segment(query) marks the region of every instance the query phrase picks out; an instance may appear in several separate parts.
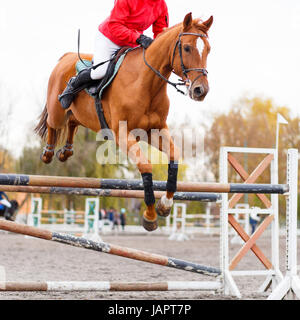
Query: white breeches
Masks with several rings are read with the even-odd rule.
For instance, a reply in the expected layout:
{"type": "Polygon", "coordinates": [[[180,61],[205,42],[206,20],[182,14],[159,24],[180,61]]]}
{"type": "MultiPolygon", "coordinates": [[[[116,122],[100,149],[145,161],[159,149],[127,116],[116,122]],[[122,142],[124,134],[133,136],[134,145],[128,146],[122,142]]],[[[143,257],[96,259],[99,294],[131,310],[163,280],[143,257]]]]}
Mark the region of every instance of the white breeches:
{"type": "MultiPolygon", "coordinates": [[[[96,32],[95,40],[94,55],[93,59],[94,63],[92,64],[96,65],[101,62],[103,62],[110,59],[112,55],[116,50],[120,49],[120,46],[119,46],[114,43],[109,39],[103,35],[100,31],[96,32]]],[[[100,66],[95,69],[91,70],[91,78],[94,80],[103,78],[107,70],[109,63],[109,62],[106,63],[100,66]]]]}

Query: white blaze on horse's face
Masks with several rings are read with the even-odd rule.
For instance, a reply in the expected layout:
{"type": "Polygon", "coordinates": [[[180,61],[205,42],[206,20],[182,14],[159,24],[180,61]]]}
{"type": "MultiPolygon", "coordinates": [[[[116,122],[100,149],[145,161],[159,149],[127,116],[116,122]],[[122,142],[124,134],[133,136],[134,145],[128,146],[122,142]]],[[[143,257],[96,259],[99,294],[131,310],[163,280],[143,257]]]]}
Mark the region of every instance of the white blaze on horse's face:
{"type": "Polygon", "coordinates": [[[201,59],[202,59],[202,55],[205,47],[204,41],[203,41],[202,37],[198,37],[196,45],[201,59]]]}

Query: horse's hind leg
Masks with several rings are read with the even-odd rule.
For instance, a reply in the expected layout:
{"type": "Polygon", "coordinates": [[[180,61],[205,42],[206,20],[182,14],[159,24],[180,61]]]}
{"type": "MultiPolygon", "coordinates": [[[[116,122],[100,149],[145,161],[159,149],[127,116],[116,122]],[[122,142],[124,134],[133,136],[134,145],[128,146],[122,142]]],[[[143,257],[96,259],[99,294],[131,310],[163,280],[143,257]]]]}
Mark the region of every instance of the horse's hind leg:
{"type": "Polygon", "coordinates": [[[47,143],[43,150],[43,151],[40,157],[43,162],[47,164],[51,162],[54,155],[54,150],[56,145],[57,139],[57,137],[56,130],[52,128],[47,124],[48,134],[47,139],[47,143]]]}
{"type": "Polygon", "coordinates": [[[73,115],[69,117],[68,124],[68,131],[67,140],[65,146],[57,151],[56,156],[61,162],[65,162],[67,159],[73,155],[73,147],[74,137],[76,132],[77,126],[78,128],[79,123],[75,118],[73,115]]]}

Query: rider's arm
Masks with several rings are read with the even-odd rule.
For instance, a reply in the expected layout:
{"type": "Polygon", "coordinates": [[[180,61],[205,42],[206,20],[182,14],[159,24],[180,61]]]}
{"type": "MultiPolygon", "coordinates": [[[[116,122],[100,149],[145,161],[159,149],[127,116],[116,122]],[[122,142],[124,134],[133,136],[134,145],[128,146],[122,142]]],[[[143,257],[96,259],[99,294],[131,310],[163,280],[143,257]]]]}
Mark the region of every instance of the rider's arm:
{"type": "Polygon", "coordinates": [[[120,40],[121,41],[130,45],[136,46],[137,45],[136,40],[140,37],[140,33],[134,30],[129,29],[126,25],[125,23],[126,19],[130,14],[130,9],[128,5],[128,1],[126,0],[117,0],[113,9],[111,13],[110,19],[108,23],[110,32],[115,38],[120,40]]]}
{"type": "Polygon", "coordinates": [[[169,18],[167,6],[165,5],[162,13],[158,18],[153,24],[152,28],[154,36],[154,38],[157,38],[155,37],[165,29],[163,28],[168,28],[169,24],[169,18]]]}

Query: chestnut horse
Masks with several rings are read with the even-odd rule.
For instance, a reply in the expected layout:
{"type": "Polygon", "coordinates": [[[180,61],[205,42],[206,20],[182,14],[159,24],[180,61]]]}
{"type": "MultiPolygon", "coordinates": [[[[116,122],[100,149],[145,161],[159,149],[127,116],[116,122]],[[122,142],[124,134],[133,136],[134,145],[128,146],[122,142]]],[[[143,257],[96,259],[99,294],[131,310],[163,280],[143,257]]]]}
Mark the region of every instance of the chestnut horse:
{"type": "MultiPolygon", "coordinates": [[[[206,70],[207,56],[210,50],[207,33],[213,21],[213,16],[206,21],[197,19],[193,20],[191,12],[185,16],[183,22],[163,31],[147,49],[137,48],[127,54],[113,82],[106,90],[102,98],[102,103],[106,122],[114,134],[115,140],[119,146],[136,164],[142,176],[147,208],[143,215],[143,225],[146,230],[151,231],[157,229],[157,213],[162,216],[166,216],[170,213],[173,203],[173,196],[176,190],[178,166],[180,152],[174,144],[166,122],[169,110],[169,100],[167,94],[167,82],[172,72],[180,77],[187,88],[190,98],[197,101],[203,101],[209,89],[206,70]],[[155,209],[155,202],[152,178],[152,166],[150,162],[141,151],[136,138],[131,131],[137,128],[143,129],[149,136],[148,143],[152,143],[150,136],[151,129],[157,129],[164,132],[163,137],[169,146],[167,151],[163,149],[161,140],[156,147],[161,151],[166,152],[169,160],[168,175],[166,194],[160,200],[155,209]],[[127,121],[126,130],[121,129],[119,121],[127,121]]],[[[45,163],[49,163],[54,155],[54,149],[63,131],[67,129],[67,138],[66,145],[56,154],[60,161],[66,161],[73,153],[72,144],[77,127],[81,125],[97,132],[101,129],[94,103],[94,99],[83,90],[75,98],[68,111],[62,108],[57,96],[62,93],[68,80],[76,74],[75,67],[78,57],[76,53],[67,53],[59,61],[52,73],[49,80],[46,106],[40,117],[40,121],[35,130],[44,139],[47,135],[47,144],[40,159],[45,163]]],[[[93,55],[83,54],[83,59],[91,60],[93,55]]]]}

